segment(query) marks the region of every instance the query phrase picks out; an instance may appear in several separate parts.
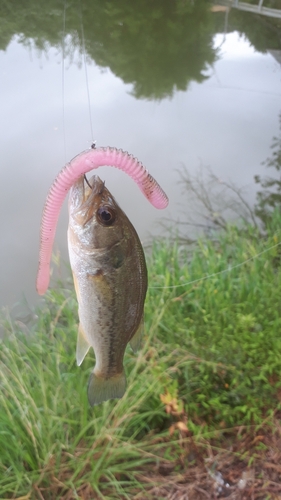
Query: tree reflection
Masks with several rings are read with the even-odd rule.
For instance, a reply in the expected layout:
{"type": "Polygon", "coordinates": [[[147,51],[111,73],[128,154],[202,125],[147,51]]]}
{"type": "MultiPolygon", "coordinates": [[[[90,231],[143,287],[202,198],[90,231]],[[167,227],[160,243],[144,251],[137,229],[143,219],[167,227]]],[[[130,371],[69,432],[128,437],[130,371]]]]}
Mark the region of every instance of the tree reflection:
{"type": "MultiPolygon", "coordinates": [[[[50,46],[56,47],[61,51],[63,34],[69,42],[66,46],[65,54],[69,56],[83,51],[82,32],[84,35],[86,55],[101,67],[108,68],[125,82],[133,85],[132,93],[136,98],[159,99],[172,96],[175,91],[180,90],[185,91],[191,81],[201,82],[207,77],[205,71],[216,59],[216,52],[213,46],[213,35],[225,29],[225,14],[211,12],[211,3],[207,0],[135,0],[131,3],[127,0],[66,0],[59,2],[54,0],[0,0],[0,49],[4,50],[15,35],[20,36],[20,42],[26,45],[33,43],[37,49],[47,51],[50,46]]],[[[251,14],[232,9],[228,18],[228,32],[236,30],[247,37],[257,50],[264,52],[269,48],[280,49],[281,45],[280,29],[273,22],[251,14]]]]}
{"type": "Polygon", "coordinates": [[[123,1],[118,3],[118,8],[115,1],[107,2],[104,9],[104,1],[100,0],[96,2],[96,16],[93,20],[93,26],[89,18],[85,19],[85,28],[87,53],[101,66],[107,66],[125,82],[134,84],[133,94],[139,98],[147,98],[158,99],[172,95],[174,90],[186,90],[191,79],[201,83],[206,77],[202,72],[215,61],[215,52],[212,46],[213,29],[212,18],[208,3],[203,0],[194,2],[178,0],[171,1],[155,0],[140,0],[136,2],[123,1]],[[96,43],[92,44],[91,31],[94,30],[96,43]]]}
{"type": "MultiPolygon", "coordinates": [[[[216,60],[216,53],[211,42],[214,32],[212,14],[207,0],[154,0],[136,0],[132,3],[125,0],[83,0],[83,2],[67,2],[65,13],[65,35],[71,35],[71,46],[82,51],[82,28],[84,33],[86,54],[101,67],[109,67],[111,71],[125,82],[133,84],[133,95],[138,98],[159,99],[172,95],[175,90],[186,90],[191,80],[199,82],[205,80],[204,70],[216,60]]],[[[61,48],[64,11],[62,2],[59,9],[56,0],[31,0],[24,2],[17,0],[5,0],[1,2],[0,13],[3,22],[0,28],[0,48],[5,49],[15,34],[20,34],[22,43],[28,44],[31,38],[40,50],[53,46],[61,48]]]]}
{"type": "MultiPolygon", "coordinates": [[[[251,13],[237,10],[233,8],[229,13],[227,27],[227,32],[237,31],[241,36],[245,36],[257,52],[265,53],[270,49],[281,50],[281,38],[280,19],[266,17],[251,13]]],[[[221,13],[217,13],[215,16],[215,25],[217,31],[224,31],[225,19],[225,15],[221,13]]],[[[256,5],[259,2],[255,1],[256,5]]]]}

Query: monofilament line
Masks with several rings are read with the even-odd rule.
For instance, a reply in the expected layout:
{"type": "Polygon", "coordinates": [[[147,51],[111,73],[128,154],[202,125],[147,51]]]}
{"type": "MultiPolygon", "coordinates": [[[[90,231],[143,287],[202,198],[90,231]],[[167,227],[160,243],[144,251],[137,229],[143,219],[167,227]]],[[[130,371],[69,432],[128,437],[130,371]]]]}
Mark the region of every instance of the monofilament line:
{"type": "Polygon", "coordinates": [[[251,261],[255,260],[256,259],[265,253],[281,245],[281,242],[278,243],[262,251],[256,255],[247,259],[244,261],[235,265],[220,271],[196,279],[191,281],[180,284],[175,285],[163,286],[150,286],[147,288],[152,289],[175,289],[177,288],[186,286],[203,281],[231,271],[240,267],[251,261]]]}
{"type": "Polygon", "coordinates": [[[65,122],[65,38],[66,16],[66,0],[64,0],[63,13],[63,20],[62,39],[61,43],[62,47],[62,111],[63,131],[64,153],[64,161],[66,164],[66,143],[65,122]]]}
{"type": "Polygon", "coordinates": [[[87,68],[86,54],[85,45],[85,40],[83,22],[83,20],[82,1],[80,0],[80,16],[81,30],[82,50],[82,54],[84,65],[85,76],[86,82],[87,95],[88,103],[89,119],[90,123],[91,135],[91,142],[93,142],[94,141],[93,136],[93,127],[92,123],[91,106],[90,95],[89,88],[89,84],[87,68]]]}

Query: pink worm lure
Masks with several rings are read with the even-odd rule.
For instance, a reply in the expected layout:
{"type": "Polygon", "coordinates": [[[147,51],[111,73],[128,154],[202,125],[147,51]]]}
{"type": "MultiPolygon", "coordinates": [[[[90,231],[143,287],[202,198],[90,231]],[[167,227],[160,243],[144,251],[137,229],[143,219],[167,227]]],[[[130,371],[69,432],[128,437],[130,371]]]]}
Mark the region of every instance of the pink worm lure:
{"type": "Polygon", "coordinates": [[[38,294],[43,295],[46,291],[49,285],[50,265],[53,245],[57,223],[61,207],[69,190],[78,179],[82,175],[101,166],[112,166],[124,171],[135,181],[145,196],[155,208],[162,209],[168,205],[168,198],[157,182],[137,159],[126,152],[114,148],[106,147],[104,148],[92,149],[84,151],[76,156],[68,163],[63,168],[59,173],[53,183],[49,191],[44,207],[42,216],[38,272],[36,286],[38,294]]]}

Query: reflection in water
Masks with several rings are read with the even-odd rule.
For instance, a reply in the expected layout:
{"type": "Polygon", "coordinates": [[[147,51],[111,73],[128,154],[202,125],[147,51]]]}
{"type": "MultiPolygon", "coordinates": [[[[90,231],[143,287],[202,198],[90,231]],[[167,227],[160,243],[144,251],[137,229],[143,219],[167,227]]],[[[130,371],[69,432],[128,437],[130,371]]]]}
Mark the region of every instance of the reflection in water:
{"type": "MultiPolygon", "coordinates": [[[[7,1],[2,8],[1,17],[3,21],[0,30],[0,48],[5,49],[15,34],[20,34],[22,43],[28,46],[32,39],[37,48],[44,51],[50,46],[61,48],[62,36],[71,36],[70,41],[65,48],[66,56],[71,56],[77,48],[82,52],[84,34],[86,54],[99,66],[108,68],[125,83],[133,83],[132,94],[137,98],[160,99],[170,96],[177,90],[187,90],[190,81],[202,82],[206,78],[204,71],[217,60],[212,41],[214,34],[225,30],[224,13],[218,12],[214,15],[208,0],[172,0],[136,0],[132,2],[109,0],[105,4],[103,0],[84,0],[82,8],[80,1],[62,5],[60,10],[55,0],[32,0],[28,5],[19,1],[13,3],[13,9],[7,1]]],[[[232,9],[227,22],[227,31],[236,31],[246,36],[257,51],[277,50],[281,48],[281,32],[275,19],[265,20],[260,16],[232,9]]]]}
{"type": "Polygon", "coordinates": [[[215,61],[216,56],[212,41],[214,30],[209,4],[204,0],[194,2],[178,0],[154,0],[136,0],[132,2],[122,0],[117,3],[113,0],[105,2],[101,0],[83,0],[83,12],[80,2],[67,4],[65,12],[57,8],[57,3],[52,0],[41,2],[35,1],[29,3],[29,8],[19,2],[16,8],[10,9],[8,3],[4,9],[5,27],[0,36],[0,47],[6,48],[15,33],[21,33],[22,43],[27,44],[31,38],[39,50],[47,50],[49,46],[61,47],[63,23],[65,18],[64,36],[71,35],[71,41],[65,46],[66,55],[71,55],[76,48],[82,51],[82,33],[84,34],[86,54],[101,67],[107,67],[124,82],[133,84],[132,94],[138,98],[161,99],[168,96],[172,96],[175,90],[186,90],[191,79],[200,83],[205,79],[204,70],[215,61]],[[32,19],[37,20],[32,24],[32,19]]]}
{"type": "MultiPolygon", "coordinates": [[[[281,31],[280,29],[281,23],[280,19],[272,18],[266,18],[258,15],[233,9],[228,17],[228,24],[227,29],[229,32],[236,31],[242,36],[246,37],[254,48],[261,53],[265,53],[269,50],[281,50],[281,31]]],[[[218,18],[223,16],[217,15],[218,18]]]]}
{"type": "Polygon", "coordinates": [[[124,0],[117,7],[114,1],[108,2],[106,10],[99,1],[98,18],[94,22],[95,44],[90,36],[91,24],[87,19],[86,29],[88,34],[86,43],[87,51],[98,65],[109,68],[126,83],[134,83],[133,95],[138,98],[161,99],[168,96],[172,96],[175,90],[186,90],[191,80],[202,82],[205,78],[203,71],[215,61],[215,53],[212,43],[213,29],[212,18],[207,1],[185,2],[181,0],[165,0],[128,2],[124,0]]]}

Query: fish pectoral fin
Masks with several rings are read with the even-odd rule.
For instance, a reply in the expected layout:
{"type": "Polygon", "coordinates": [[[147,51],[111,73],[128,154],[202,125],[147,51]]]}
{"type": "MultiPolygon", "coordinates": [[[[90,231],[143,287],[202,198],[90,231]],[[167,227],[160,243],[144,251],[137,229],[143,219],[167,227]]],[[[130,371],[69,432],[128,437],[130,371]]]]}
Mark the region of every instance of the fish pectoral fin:
{"type": "Polygon", "coordinates": [[[78,330],[77,344],[76,351],[76,358],[77,364],[79,367],[82,363],[90,347],[90,345],[86,339],[83,329],[80,322],[78,330]]]}
{"type": "Polygon", "coordinates": [[[101,403],[110,399],[120,399],[124,395],[126,388],[126,379],[124,371],[121,373],[113,376],[109,378],[99,376],[93,372],[90,377],[88,385],[88,399],[91,406],[97,405],[101,403]]]}
{"type": "Polygon", "coordinates": [[[142,339],[144,328],[144,318],[143,315],[139,326],[137,330],[129,342],[132,349],[135,354],[140,348],[142,343],[142,339]]]}

